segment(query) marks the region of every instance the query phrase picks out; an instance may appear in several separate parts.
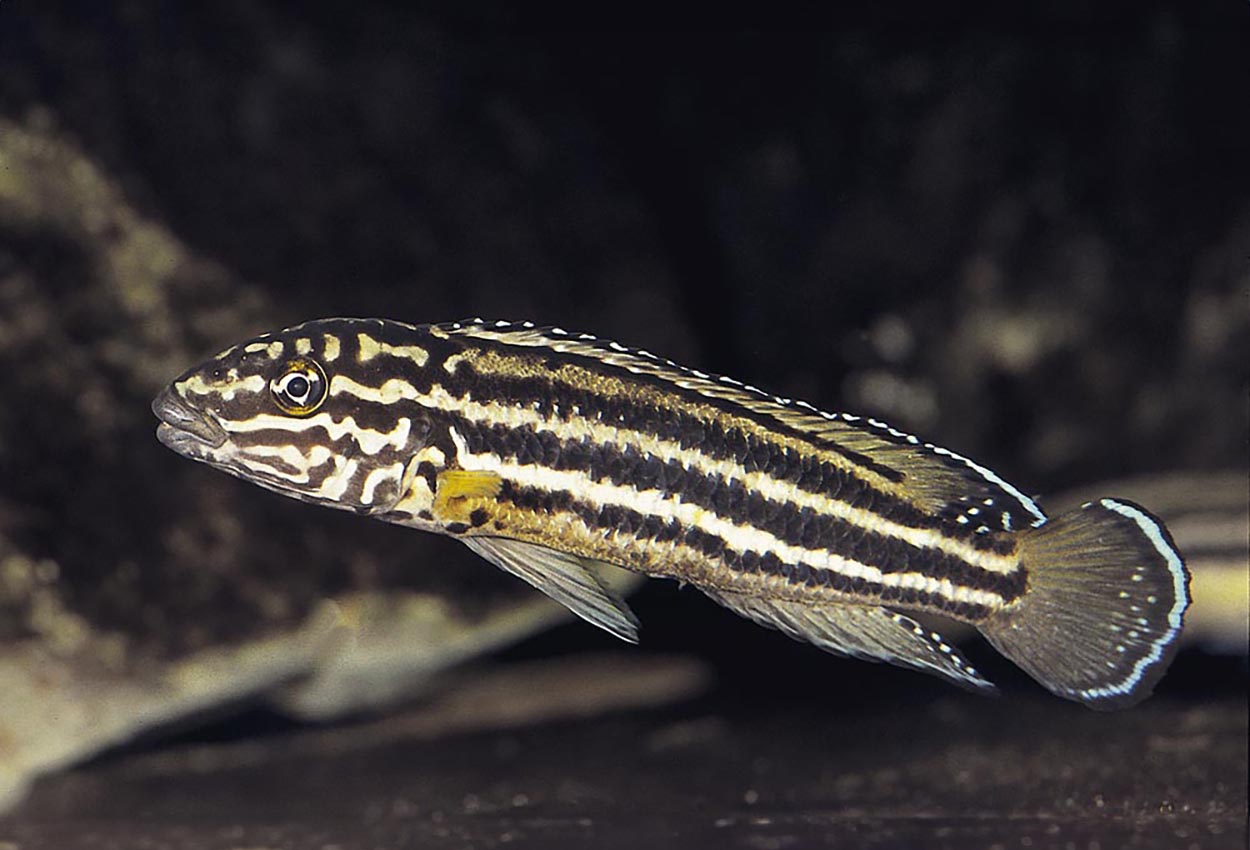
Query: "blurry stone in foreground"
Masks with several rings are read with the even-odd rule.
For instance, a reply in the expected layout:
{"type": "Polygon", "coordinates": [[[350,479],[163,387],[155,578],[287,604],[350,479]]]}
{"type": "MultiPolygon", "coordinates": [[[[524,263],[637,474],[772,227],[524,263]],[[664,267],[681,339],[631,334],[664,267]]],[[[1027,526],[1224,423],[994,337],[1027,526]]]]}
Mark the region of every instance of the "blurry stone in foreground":
{"type": "MultiPolygon", "coordinates": [[[[567,619],[565,611],[516,580],[431,548],[419,535],[350,517],[313,519],[305,509],[181,463],[156,442],[148,401],[173,370],[245,329],[278,322],[278,310],[262,292],[188,250],[173,234],[132,207],[111,175],[54,132],[0,120],[0,394],[23,401],[0,408],[0,413],[0,649],[0,809],[17,802],[32,779],[133,739],[259,702],[299,716],[325,719],[393,704],[429,688],[440,672],[567,619]]],[[[624,573],[623,593],[637,583],[624,573]]]]}

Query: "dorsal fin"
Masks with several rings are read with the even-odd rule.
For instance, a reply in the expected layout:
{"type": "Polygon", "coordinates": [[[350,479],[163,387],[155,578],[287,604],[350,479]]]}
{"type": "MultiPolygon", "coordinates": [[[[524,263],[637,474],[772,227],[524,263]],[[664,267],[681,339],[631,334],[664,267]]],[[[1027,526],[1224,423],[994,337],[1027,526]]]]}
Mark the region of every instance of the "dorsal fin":
{"type": "Polygon", "coordinates": [[[584,333],[573,333],[557,327],[538,327],[533,324],[476,319],[439,326],[442,332],[475,336],[523,347],[545,347],[564,354],[580,356],[639,375],[646,375],[709,400],[736,406],[755,418],[766,417],[809,439],[813,444],[862,455],[872,463],[896,472],[919,507],[975,531],[1017,530],[1042,524],[1047,518],[1034,501],[988,469],[956,453],[930,443],[871,418],[823,411],[803,401],[780,397],[730,378],[686,367],[645,350],[634,349],[584,333]]]}
{"type": "MultiPolygon", "coordinates": [[[[878,463],[902,474],[904,484],[917,495],[921,505],[942,517],[977,530],[1017,530],[1042,524],[1047,517],[1032,499],[988,469],[963,456],[900,431],[881,421],[834,413],[828,420],[821,414],[822,423],[812,423],[820,436],[843,448],[861,453],[878,463]]],[[[813,417],[809,415],[804,418],[810,423],[813,417]]]]}

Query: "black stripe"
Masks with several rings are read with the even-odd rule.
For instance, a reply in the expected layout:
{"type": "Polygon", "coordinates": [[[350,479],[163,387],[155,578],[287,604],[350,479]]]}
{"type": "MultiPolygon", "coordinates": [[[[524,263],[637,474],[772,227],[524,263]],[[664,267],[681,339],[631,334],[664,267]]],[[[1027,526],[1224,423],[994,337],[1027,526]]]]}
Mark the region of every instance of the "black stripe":
{"type": "MultiPolygon", "coordinates": [[[[265,428],[231,433],[231,440],[243,450],[260,445],[275,447],[289,444],[307,456],[311,447],[324,446],[333,453],[328,462],[333,461],[333,455],[341,455],[349,458],[357,455],[359,451],[353,432],[349,429],[337,438],[332,438],[325,424],[318,424],[300,431],[293,431],[278,427],[265,428]]],[[[368,456],[370,465],[382,466],[410,459],[411,452],[386,444],[376,454],[368,456]]],[[[395,427],[392,421],[389,428],[379,428],[384,433],[395,427]]],[[[357,421],[358,426],[366,427],[362,423],[357,421]]]]}
{"type": "MultiPolygon", "coordinates": [[[[592,529],[627,533],[641,540],[658,543],[679,542],[731,571],[784,577],[795,584],[815,589],[822,588],[893,606],[937,610],[962,620],[979,621],[993,613],[986,606],[957,602],[922,591],[890,587],[805,564],[785,564],[773,553],[738,552],[727,548],[722,538],[697,528],[685,528],[677,521],[668,521],[624,507],[613,505],[600,507],[575,498],[568,492],[520,486],[506,480],[497,499],[529,512],[538,514],[573,513],[592,529]]],[[[638,567],[648,566],[640,561],[631,565],[638,567]]]]}
{"type": "MultiPolygon", "coordinates": [[[[541,416],[569,420],[575,406],[582,417],[646,433],[715,459],[737,461],[749,472],[762,472],[791,483],[808,492],[835,497],[855,508],[867,509],[890,521],[916,528],[942,528],[945,534],[978,549],[1007,555],[1015,547],[998,537],[974,533],[975,525],[965,526],[923,510],[908,501],[879,490],[850,471],[810,454],[764,440],[746,430],[683,411],[682,404],[710,402],[707,398],[656,379],[656,388],[675,396],[673,406],[661,408],[633,400],[626,395],[608,396],[570,387],[552,376],[540,378],[477,374],[470,364],[461,362],[455,376],[442,380],[443,387],[456,396],[470,395],[535,409],[541,416]]],[[[731,416],[743,416],[770,430],[789,433],[802,441],[818,443],[810,434],[770,419],[766,422],[742,406],[727,401],[711,405],[731,416]]],[[[542,349],[540,360],[551,370],[566,362],[586,369],[587,358],[578,360],[542,349]]],[[[901,474],[866,459],[864,465],[894,480],[901,480],[901,474]]],[[[645,383],[640,377],[622,369],[621,380],[645,383]]],[[[505,352],[514,357],[525,356],[514,348],[505,352]]],[[[845,456],[857,454],[829,444],[845,456]]]]}
{"type": "MultiPolygon", "coordinates": [[[[894,482],[902,482],[904,474],[861,453],[797,427],[765,411],[752,409],[735,400],[706,395],[680,386],[677,382],[684,380],[707,380],[715,384],[716,376],[700,379],[658,359],[652,360],[632,350],[616,351],[597,338],[588,340],[570,336],[568,340],[590,349],[585,352],[563,351],[507,342],[506,335],[510,333],[531,333],[539,329],[501,328],[479,325],[482,330],[505,336],[502,340],[475,335],[473,327],[459,332],[461,338],[473,339],[481,345],[509,356],[523,356],[531,352],[542,352],[541,356],[552,370],[565,363],[593,371],[597,368],[610,372],[623,381],[646,385],[677,396],[687,403],[707,404],[729,415],[746,418],[769,430],[834,451],[850,461],[873,471],[894,482]],[[635,371],[607,360],[623,356],[632,357],[646,371],[635,371]]],[[[725,385],[725,391],[748,393],[742,385],[725,385]]],[[[758,400],[761,404],[776,403],[762,394],[758,400]]]]}
{"type": "Polygon", "coordinates": [[[714,512],[718,516],[739,525],[749,525],[774,536],[786,544],[814,550],[827,550],[887,572],[918,572],[962,586],[998,593],[1009,602],[1023,590],[1016,574],[1004,574],[987,570],[941,550],[919,547],[904,540],[863,528],[805,506],[768,499],[738,481],[688,470],[678,462],[645,457],[630,448],[561,440],[557,435],[525,425],[513,428],[480,425],[461,418],[455,426],[472,454],[494,453],[522,464],[533,464],[563,471],[580,471],[595,480],[643,490],[655,489],[714,512]]]}
{"type": "MultiPolygon", "coordinates": [[[[747,472],[762,472],[808,492],[828,496],[910,528],[934,529],[979,550],[1009,555],[1015,544],[999,535],[976,534],[974,524],[961,525],[873,487],[852,472],[808,453],[765,440],[744,429],[694,415],[682,408],[692,403],[708,405],[728,415],[746,418],[762,427],[837,451],[853,462],[898,481],[901,474],[866,457],[731,401],[709,398],[655,376],[637,374],[587,355],[568,354],[541,347],[525,347],[466,334],[440,340],[423,327],[414,330],[394,323],[369,320],[332,320],[304,327],[304,334],[332,333],[340,338],[341,356],[330,368],[368,386],[380,386],[386,379],[397,378],[411,383],[419,393],[428,393],[436,383],[453,396],[525,407],[543,416],[568,421],[575,406],[581,417],[649,434],[712,458],[740,463],[747,472]],[[627,394],[609,395],[582,390],[557,381],[553,372],[565,363],[592,373],[599,369],[628,384],[649,386],[673,397],[673,404],[662,408],[629,398],[627,394]],[[460,361],[453,375],[442,368],[446,358],[468,347],[493,351],[505,357],[529,361],[547,373],[543,378],[478,373],[468,361],[460,361]],[[364,332],[382,344],[419,345],[431,353],[426,367],[420,367],[407,357],[380,354],[363,365],[356,362],[359,348],[357,334],[364,332]]],[[[386,432],[402,414],[419,420],[428,409],[402,402],[383,404],[353,398],[353,415],[360,426],[386,432]]]]}
{"type": "MultiPolygon", "coordinates": [[[[616,350],[604,341],[570,335],[565,338],[589,350],[561,352],[548,348],[509,342],[507,335],[541,333],[554,342],[561,338],[547,329],[500,328],[476,322],[457,332],[459,338],[476,340],[482,347],[512,357],[530,356],[553,370],[566,363],[591,372],[602,372],[627,383],[649,387],[677,398],[668,413],[680,412],[681,405],[707,405],[728,416],[746,419],[770,432],[780,434],[840,455],[861,469],[869,470],[896,484],[905,482],[909,474],[873,455],[849,447],[836,435],[793,424],[793,416],[807,416],[820,423],[819,414],[801,405],[784,403],[765,393],[751,391],[736,382],[724,383],[714,375],[697,376],[680,366],[627,349],[616,350]],[[681,385],[699,381],[709,388],[711,395],[681,385]],[[478,329],[505,336],[503,340],[474,336],[478,329]],[[623,356],[632,359],[640,373],[619,362],[623,356]],[[719,397],[718,392],[730,393],[731,398],[719,397]]],[[[1002,520],[996,514],[1006,512],[1017,526],[1031,525],[1037,518],[1014,493],[975,472],[970,465],[933,451],[931,457],[937,464],[949,467],[957,476],[967,478],[971,492],[1001,497],[989,527],[998,528],[1002,520]]],[[[932,449],[879,423],[851,424],[843,419],[841,426],[872,435],[874,439],[922,452],[932,449]]],[[[972,525],[955,525],[949,532],[979,548],[993,548],[972,525]]],[[[731,441],[735,436],[727,434],[713,444],[731,441]]],[[[905,500],[897,500],[907,509],[913,506],[905,500]]],[[[884,505],[877,507],[878,512],[887,515],[884,505]]],[[[903,514],[896,521],[907,523],[903,514]]]]}
{"type": "MultiPolygon", "coordinates": [[[[812,493],[834,496],[855,507],[870,510],[891,521],[917,528],[934,527],[939,520],[909,502],[877,490],[854,473],[815,456],[761,438],[741,428],[730,426],[716,420],[707,420],[680,409],[679,405],[690,403],[676,396],[674,408],[660,408],[622,396],[609,396],[577,389],[551,378],[480,375],[463,361],[454,376],[447,375],[439,382],[452,396],[477,398],[530,409],[540,416],[568,420],[576,407],[579,417],[645,433],[715,459],[738,462],[749,472],[764,472],[812,493]]],[[[736,407],[726,411],[731,415],[741,415],[746,409],[736,407]]],[[[662,388],[671,393],[679,389],[663,383],[662,388]]],[[[990,544],[977,541],[971,545],[985,546],[990,544]]]]}
{"type": "MultiPolygon", "coordinates": [[[[603,356],[621,355],[601,347],[596,349],[596,354],[558,351],[548,348],[523,346],[503,341],[465,334],[460,339],[470,339],[484,350],[492,350],[504,356],[536,360],[552,373],[565,364],[591,372],[602,371],[628,384],[645,386],[676,397],[678,403],[663,412],[669,415],[680,413],[679,404],[699,404],[711,407],[727,415],[747,419],[767,430],[824,448],[841,455],[851,462],[896,483],[904,479],[903,473],[859,452],[847,448],[832,440],[822,438],[763,411],[753,409],[733,400],[706,395],[680,386],[675,381],[684,377],[694,380],[693,376],[685,376],[677,370],[637,357],[639,362],[657,370],[637,372],[605,360],[603,356]]],[[[561,383],[561,391],[568,392],[573,389],[561,383]]],[[[710,423],[693,417],[704,428],[710,423]]],[[[461,368],[470,365],[462,363],[461,368]]]]}

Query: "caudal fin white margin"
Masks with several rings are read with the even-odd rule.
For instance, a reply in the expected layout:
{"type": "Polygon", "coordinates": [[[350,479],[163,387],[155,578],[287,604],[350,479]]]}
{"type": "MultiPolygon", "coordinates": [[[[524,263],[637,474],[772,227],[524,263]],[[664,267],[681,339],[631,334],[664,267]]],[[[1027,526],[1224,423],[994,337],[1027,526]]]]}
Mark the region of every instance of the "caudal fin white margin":
{"type": "Polygon", "coordinates": [[[1188,574],[1181,556],[1161,522],[1139,506],[1124,500],[1106,498],[1090,503],[1021,533],[1021,561],[1028,574],[1028,588],[1020,600],[980,626],[992,644],[1055,694],[1103,710],[1127,707],[1147,697],[1173,657],[1189,601],[1188,574]]]}

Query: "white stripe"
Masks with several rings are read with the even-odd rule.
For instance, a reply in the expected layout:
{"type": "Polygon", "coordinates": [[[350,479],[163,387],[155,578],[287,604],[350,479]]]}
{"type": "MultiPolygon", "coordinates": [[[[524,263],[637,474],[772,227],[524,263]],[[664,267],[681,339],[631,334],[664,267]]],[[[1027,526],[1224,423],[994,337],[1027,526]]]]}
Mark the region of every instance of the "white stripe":
{"type": "Polygon", "coordinates": [[[202,374],[197,373],[192,375],[177,385],[178,391],[185,395],[189,393],[199,395],[221,394],[223,400],[231,401],[238,392],[257,393],[264,391],[268,385],[266,380],[261,375],[254,375],[241,379],[237,379],[237,370],[231,370],[234,374],[227,373],[227,381],[206,381],[202,374]]]}
{"type": "Polygon", "coordinates": [[[366,476],[363,483],[359,502],[368,505],[373,503],[375,490],[381,484],[389,480],[398,483],[404,471],[404,464],[398,462],[391,465],[373,469],[366,476]]]}
{"type": "Polygon", "coordinates": [[[307,475],[310,469],[326,462],[332,454],[331,450],[327,447],[319,445],[313,446],[307,456],[293,443],[280,446],[260,445],[239,448],[239,456],[275,457],[304,474],[303,481],[307,481],[307,475]]]}
{"type": "Polygon", "coordinates": [[[413,385],[401,379],[391,378],[376,387],[360,383],[344,375],[336,375],[330,380],[329,395],[347,394],[363,400],[387,404],[403,399],[425,401],[413,385]]]}
{"type": "Polygon", "coordinates": [[[314,496],[334,501],[341,501],[343,496],[360,466],[356,459],[346,459],[341,455],[334,455],[334,470],[325,478],[314,496]]]}
{"type": "Polygon", "coordinates": [[[323,335],[324,347],[324,352],[323,357],[326,362],[333,362],[339,357],[341,349],[340,341],[338,337],[328,333],[323,335]]]}
{"type": "Polygon", "coordinates": [[[682,448],[678,443],[661,439],[649,433],[636,431],[582,417],[575,417],[567,422],[551,417],[544,417],[532,409],[493,402],[483,403],[452,395],[439,385],[434,385],[429,394],[421,394],[409,383],[396,379],[388,380],[379,387],[370,387],[337,375],[331,382],[330,394],[346,393],[368,401],[388,403],[404,398],[438,409],[453,411],[476,423],[514,427],[526,425],[570,439],[586,439],[598,445],[614,445],[622,449],[629,447],[660,460],[688,463],[700,473],[737,481],[770,500],[813,509],[822,514],[840,518],[860,528],[901,540],[918,547],[938,550],[993,573],[1010,574],[1017,569],[1018,559],[975,548],[930,529],[917,529],[887,520],[874,513],[822,495],[808,492],[761,472],[749,472],[737,461],[709,457],[695,449],[682,448]]]}
{"type": "Polygon", "coordinates": [[[1082,695],[1088,698],[1098,698],[1118,695],[1131,692],[1142,679],[1147,669],[1160,660],[1164,651],[1176,638],[1182,626],[1184,613],[1189,603],[1186,587],[1186,573],[1180,556],[1166,541],[1160,526],[1144,513],[1130,506],[1111,499],[1103,498],[1099,503],[1102,507],[1133,520],[1165,560],[1173,581],[1174,604],[1168,615],[1169,629],[1153,643],[1149,654],[1138,660],[1130,674],[1119,683],[1078,691],[1082,695]]]}
{"type": "Polygon", "coordinates": [[[300,433],[318,427],[324,427],[331,440],[337,440],[346,435],[352,436],[364,454],[375,455],[388,445],[398,450],[405,446],[411,433],[411,418],[401,416],[392,432],[384,432],[360,427],[350,415],[339,422],[324,412],[303,419],[265,413],[259,414],[247,420],[222,420],[221,425],[228,431],[234,433],[246,433],[269,429],[300,433]]]}
{"type": "Polygon", "coordinates": [[[598,506],[619,506],[702,530],[723,540],[728,548],[738,552],[772,553],[784,563],[805,565],[853,578],[860,578],[883,586],[922,591],[956,602],[997,608],[1003,604],[1003,598],[994,593],[956,585],[945,579],[936,579],[918,572],[886,573],[876,567],[845,558],[827,550],[813,550],[791,545],[773,535],[752,526],[739,526],[699,506],[682,502],[679,497],[665,495],[659,490],[644,491],[593,480],[584,472],[559,470],[537,465],[526,465],[504,460],[494,453],[472,454],[463,437],[452,427],[449,432],[458,451],[457,459],[461,468],[494,472],[519,485],[551,491],[576,493],[578,498],[598,506]]]}
{"type": "Polygon", "coordinates": [[[419,366],[424,366],[428,360],[429,354],[427,350],[419,346],[413,345],[395,345],[382,341],[377,340],[362,332],[357,334],[359,347],[358,361],[362,363],[369,361],[380,354],[411,359],[419,366]]]}
{"type": "Polygon", "coordinates": [[[233,461],[241,465],[256,474],[283,481],[288,481],[294,484],[307,484],[310,479],[307,472],[293,476],[280,470],[274,466],[259,459],[239,455],[233,461]]]}
{"type": "Polygon", "coordinates": [[[283,342],[274,340],[276,341],[266,342],[260,341],[248,344],[243,349],[245,353],[259,353],[264,352],[271,359],[275,360],[282,355],[284,348],[283,342]]]}
{"type": "Polygon", "coordinates": [[[296,484],[308,484],[311,477],[311,470],[327,462],[333,456],[333,452],[325,446],[314,445],[306,457],[296,446],[288,444],[280,447],[261,445],[239,449],[233,456],[236,461],[258,472],[296,484]],[[267,457],[276,458],[298,470],[293,474],[281,471],[260,459],[267,457]]]}

